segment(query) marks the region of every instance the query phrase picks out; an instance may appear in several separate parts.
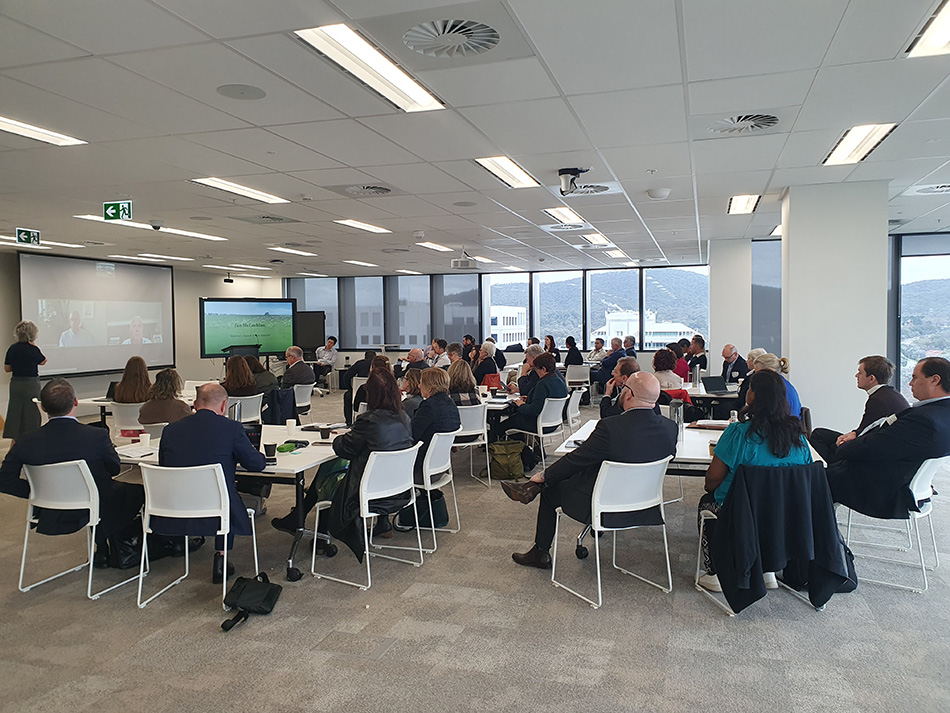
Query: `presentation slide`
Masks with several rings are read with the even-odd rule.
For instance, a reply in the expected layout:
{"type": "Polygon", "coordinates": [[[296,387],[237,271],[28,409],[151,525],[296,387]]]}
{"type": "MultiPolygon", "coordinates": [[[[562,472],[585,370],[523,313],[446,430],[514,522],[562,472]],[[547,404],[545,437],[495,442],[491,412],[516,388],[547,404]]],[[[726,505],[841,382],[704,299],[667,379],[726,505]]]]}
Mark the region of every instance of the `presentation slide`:
{"type": "Polygon", "coordinates": [[[19,253],[21,314],[23,319],[35,322],[39,328],[37,344],[47,358],[47,364],[40,368],[40,376],[63,376],[121,371],[130,356],[142,356],[151,369],[174,365],[172,270],[168,267],[19,253]]]}
{"type": "Polygon", "coordinates": [[[261,344],[260,355],[283,355],[287,348],[295,343],[295,321],[296,299],[223,299],[201,298],[200,302],[201,332],[201,358],[211,358],[225,356],[224,347],[261,344]]]}

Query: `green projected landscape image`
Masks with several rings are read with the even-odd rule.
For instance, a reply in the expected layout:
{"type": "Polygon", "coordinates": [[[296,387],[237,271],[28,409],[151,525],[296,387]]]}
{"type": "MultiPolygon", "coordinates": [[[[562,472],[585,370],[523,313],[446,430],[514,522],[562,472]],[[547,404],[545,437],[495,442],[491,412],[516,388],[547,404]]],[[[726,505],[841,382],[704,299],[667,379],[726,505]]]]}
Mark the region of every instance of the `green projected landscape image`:
{"type": "Polygon", "coordinates": [[[224,348],[232,345],[261,344],[260,353],[280,353],[293,344],[293,317],[291,304],[278,302],[266,303],[239,303],[208,302],[204,303],[204,341],[205,353],[209,355],[222,354],[224,348]]]}

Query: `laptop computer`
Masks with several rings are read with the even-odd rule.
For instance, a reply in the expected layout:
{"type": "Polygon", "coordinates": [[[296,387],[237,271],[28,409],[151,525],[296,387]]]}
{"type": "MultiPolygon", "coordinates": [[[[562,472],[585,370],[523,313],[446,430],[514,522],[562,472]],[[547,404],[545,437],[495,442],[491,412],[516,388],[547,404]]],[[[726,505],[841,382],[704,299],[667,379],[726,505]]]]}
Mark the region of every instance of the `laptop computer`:
{"type": "Polygon", "coordinates": [[[706,395],[707,394],[714,395],[729,395],[734,392],[729,391],[723,377],[719,376],[707,376],[701,378],[706,395]]]}
{"type": "Polygon", "coordinates": [[[112,381],[109,385],[105,397],[100,397],[93,399],[94,401],[105,402],[112,402],[114,401],[116,385],[120,382],[112,381]]]}

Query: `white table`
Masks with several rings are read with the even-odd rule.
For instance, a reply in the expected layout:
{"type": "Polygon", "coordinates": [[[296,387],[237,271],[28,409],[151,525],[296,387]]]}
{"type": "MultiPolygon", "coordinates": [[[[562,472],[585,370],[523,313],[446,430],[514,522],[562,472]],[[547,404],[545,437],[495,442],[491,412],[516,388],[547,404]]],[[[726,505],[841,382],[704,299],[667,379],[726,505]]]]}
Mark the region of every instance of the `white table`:
{"type": "Polygon", "coordinates": [[[518,399],[521,396],[517,394],[508,394],[507,396],[501,397],[483,399],[483,402],[487,404],[487,409],[491,411],[496,410],[504,410],[509,404],[518,399]]]}

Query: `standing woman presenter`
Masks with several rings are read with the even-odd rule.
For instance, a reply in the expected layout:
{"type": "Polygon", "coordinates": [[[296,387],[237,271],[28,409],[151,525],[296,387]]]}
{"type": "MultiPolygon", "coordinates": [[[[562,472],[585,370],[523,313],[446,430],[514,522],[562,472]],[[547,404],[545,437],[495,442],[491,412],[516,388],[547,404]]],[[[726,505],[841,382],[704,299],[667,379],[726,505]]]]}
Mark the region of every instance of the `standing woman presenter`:
{"type": "Polygon", "coordinates": [[[7,349],[3,370],[13,375],[10,382],[7,416],[3,433],[4,438],[17,439],[21,434],[38,429],[41,425],[41,415],[37,405],[32,399],[40,397],[40,380],[38,374],[38,367],[46,364],[47,359],[34,343],[38,332],[38,326],[30,321],[21,321],[15,326],[14,335],[17,341],[7,349]]]}

